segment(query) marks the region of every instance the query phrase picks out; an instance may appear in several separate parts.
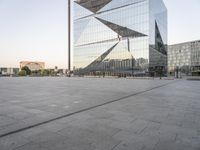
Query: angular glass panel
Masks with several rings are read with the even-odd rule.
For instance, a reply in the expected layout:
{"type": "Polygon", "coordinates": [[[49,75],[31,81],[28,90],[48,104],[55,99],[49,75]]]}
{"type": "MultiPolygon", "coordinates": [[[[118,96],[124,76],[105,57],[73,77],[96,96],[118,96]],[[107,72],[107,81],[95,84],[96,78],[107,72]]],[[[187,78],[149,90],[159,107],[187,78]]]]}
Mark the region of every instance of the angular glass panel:
{"type": "Polygon", "coordinates": [[[142,2],[143,1],[148,1],[146,0],[112,0],[112,1],[99,11],[100,12],[108,11],[113,9],[117,9],[123,7],[124,7],[138,3],[142,2]]]}
{"type": "Polygon", "coordinates": [[[92,44],[81,46],[74,47],[75,51],[74,49],[74,63],[75,69],[78,69],[83,68],[87,66],[93,62],[95,60],[109,49],[115,44],[116,44],[116,40],[115,42],[106,42],[102,43],[92,44]]]}
{"type": "Polygon", "coordinates": [[[158,27],[157,22],[155,22],[155,49],[162,53],[166,55],[167,53],[165,46],[163,42],[162,37],[160,33],[160,31],[158,27]]]}
{"type": "Polygon", "coordinates": [[[121,26],[105,20],[101,19],[96,17],[96,18],[111,29],[115,32],[122,37],[138,37],[147,36],[143,34],[136,31],[130,29],[126,27],[121,26]]]}
{"type": "Polygon", "coordinates": [[[147,1],[143,1],[145,2],[138,3],[125,7],[117,9],[116,9],[96,15],[97,17],[102,19],[113,23],[119,25],[133,30],[141,33],[147,35],[149,34],[149,26],[148,28],[149,22],[149,6],[147,1]],[[125,19],[125,18],[129,18],[130,19],[125,19]]]}
{"type": "Polygon", "coordinates": [[[94,13],[96,13],[98,11],[110,2],[113,0],[77,0],[74,2],[89,10],[94,13]]]}
{"type": "Polygon", "coordinates": [[[167,71],[167,28],[167,10],[162,0],[150,0],[150,10],[149,14],[150,18],[149,27],[151,30],[149,30],[150,32],[149,37],[150,35],[149,41],[150,45],[149,50],[149,59],[150,57],[149,63],[150,67],[149,68],[150,72],[161,72],[166,73],[167,71]]]}
{"type": "Polygon", "coordinates": [[[74,17],[73,15],[74,19],[75,20],[76,20],[85,16],[88,16],[93,14],[93,13],[79,5],[80,4],[75,3],[73,4],[74,10],[74,15],[73,13],[74,17]]]}
{"type": "Polygon", "coordinates": [[[96,70],[102,62],[107,56],[108,55],[109,55],[118,44],[120,42],[118,42],[111,47],[105,52],[96,59],[90,64],[84,69],[91,70],[96,70]]]}
{"type": "Polygon", "coordinates": [[[131,75],[133,72],[134,67],[135,63],[135,60],[133,56],[130,52],[129,47],[129,43],[128,38],[127,40],[123,40],[118,43],[116,47],[114,47],[114,48],[109,54],[102,62],[99,68],[102,68],[98,70],[104,70],[106,72],[115,73],[119,74],[120,73],[126,73],[127,75],[131,75]]]}
{"type": "Polygon", "coordinates": [[[117,44],[116,48],[115,46],[111,53],[109,53],[109,55],[104,58],[104,61],[116,60],[131,59],[133,57],[128,48],[128,41],[126,40],[122,40],[124,41],[120,41],[119,44],[117,44]]]}
{"type": "Polygon", "coordinates": [[[111,39],[114,39],[118,37],[117,33],[116,33],[105,25],[99,21],[95,18],[91,18],[90,22],[87,24],[87,28],[83,31],[79,39],[76,44],[77,45],[81,45],[91,43],[100,42],[98,41],[103,41],[111,39]]]}
{"type": "Polygon", "coordinates": [[[80,37],[83,31],[87,28],[87,24],[89,23],[90,19],[86,19],[82,20],[76,21],[74,23],[74,43],[76,44],[77,41],[80,37]]]}

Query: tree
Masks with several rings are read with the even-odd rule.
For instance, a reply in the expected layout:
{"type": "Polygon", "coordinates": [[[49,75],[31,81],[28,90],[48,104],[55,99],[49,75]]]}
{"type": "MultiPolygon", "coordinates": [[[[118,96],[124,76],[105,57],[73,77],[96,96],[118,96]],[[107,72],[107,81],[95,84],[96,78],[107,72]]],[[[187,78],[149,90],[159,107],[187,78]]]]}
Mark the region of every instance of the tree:
{"type": "Polygon", "coordinates": [[[56,71],[55,73],[54,69],[50,69],[49,71],[49,75],[52,76],[56,76],[56,71]]]}
{"type": "Polygon", "coordinates": [[[43,69],[45,70],[41,70],[41,75],[44,76],[49,76],[50,72],[48,69],[43,69]]]}
{"type": "Polygon", "coordinates": [[[26,76],[27,74],[25,70],[20,70],[22,71],[18,72],[18,76],[26,76]]]}
{"type": "Polygon", "coordinates": [[[26,75],[31,75],[31,69],[30,71],[29,67],[26,66],[22,67],[21,71],[22,70],[26,71],[26,75]]]}

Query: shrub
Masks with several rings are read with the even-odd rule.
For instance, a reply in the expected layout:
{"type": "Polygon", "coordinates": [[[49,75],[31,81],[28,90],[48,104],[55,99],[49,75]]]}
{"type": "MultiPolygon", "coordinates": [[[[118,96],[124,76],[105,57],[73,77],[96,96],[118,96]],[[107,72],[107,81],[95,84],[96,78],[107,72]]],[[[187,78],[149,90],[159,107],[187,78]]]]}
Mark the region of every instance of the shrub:
{"type": "Polygon", "coordinates": [[[22,71],[18,72],[18,76],[26,76],[27,74],[25,70],[20,70],[22,71]]]}

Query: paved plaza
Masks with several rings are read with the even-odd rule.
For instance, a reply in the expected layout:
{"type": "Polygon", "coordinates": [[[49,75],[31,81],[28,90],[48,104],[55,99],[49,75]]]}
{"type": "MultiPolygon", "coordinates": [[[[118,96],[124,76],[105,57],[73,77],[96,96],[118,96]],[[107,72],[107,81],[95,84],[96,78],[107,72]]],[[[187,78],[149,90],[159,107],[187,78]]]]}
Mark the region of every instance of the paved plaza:
{"type": "Polygon", "coordinates": [[[161,80],[157,79],[153,80],[141,79],[119,79],[97,78],[52,78],[48,77],[40,78],[23,77],[21,78],[0,78],[0,150],[200,150],[200,81],[174,80],[161,80]]]}

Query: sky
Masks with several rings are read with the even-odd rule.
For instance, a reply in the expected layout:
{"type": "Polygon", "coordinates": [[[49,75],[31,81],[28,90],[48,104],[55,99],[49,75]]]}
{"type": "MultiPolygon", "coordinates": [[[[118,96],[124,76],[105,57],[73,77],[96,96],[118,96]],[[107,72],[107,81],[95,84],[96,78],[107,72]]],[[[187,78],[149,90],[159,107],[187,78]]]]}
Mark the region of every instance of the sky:
{"type": "MultiPolygon", "coordinates": [[[[19,67],[19,62],[23,60],[36,61],[44,61],[46,64],[46,68],[54,68],[56,65],[59,68],[67,68],[67,7],[67,0],[0,0],[0,67],[19,67]]],[[[168,43],[171,44],[185,42],[185,41],[200,40],[200,21],[199,17],[200,13],[200,0],[164,0],[165,3],[168,9],[168,43]]]]}

